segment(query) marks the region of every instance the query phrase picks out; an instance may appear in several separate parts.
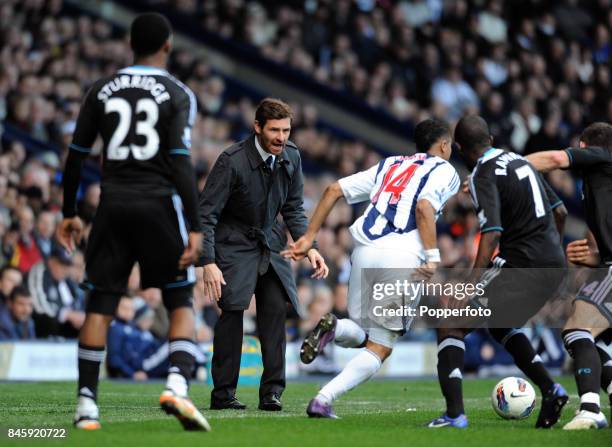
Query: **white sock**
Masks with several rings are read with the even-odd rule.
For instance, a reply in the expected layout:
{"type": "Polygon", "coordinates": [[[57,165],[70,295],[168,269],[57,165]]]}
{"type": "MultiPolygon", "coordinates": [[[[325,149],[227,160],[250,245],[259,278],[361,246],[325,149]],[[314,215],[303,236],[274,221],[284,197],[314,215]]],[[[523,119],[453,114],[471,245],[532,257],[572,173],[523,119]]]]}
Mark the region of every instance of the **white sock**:
{"type": "Polygon", "coordinates": [[[366,332],[356,323],[348,318],[346,319],[341,319],[337,320],[335,332],[335,343],[342,347],[351,348],[361,346],[364,342],[366,338],[366,332]]]}
{"type": "Polygon", "coordinates": [[[177,395],[181,397],[186,397],[187,395],[188,387],[187,383],[185,379],[182,375],[177,373],[170,372],[167,377],[166,388],[172,391],[177,395]]]}
{"type": "Polygon", "coordinates": [[[319,391],[317,398],[325,403],[329,404],[344,394],[370,378],[381,368],[381,361],[377,355],[366,349],[356,355],[345,367],[340,373],[319,391]]]}
{"type": "Polygon", "coordinates": [[[580,396],[580,402],[581,404],[586,403],[596,404],[599,408],[601,406],[600,399],[600,397],[598,393],[588,392],[580,396]]]}
{"type": "Polygon", "coordinates": [[[95,401],[91,398],[84,396],[78,396],[77,413],[77,418],[84,416],[95,419],[99,418],[99,412],[98,407],[95,401]]]}

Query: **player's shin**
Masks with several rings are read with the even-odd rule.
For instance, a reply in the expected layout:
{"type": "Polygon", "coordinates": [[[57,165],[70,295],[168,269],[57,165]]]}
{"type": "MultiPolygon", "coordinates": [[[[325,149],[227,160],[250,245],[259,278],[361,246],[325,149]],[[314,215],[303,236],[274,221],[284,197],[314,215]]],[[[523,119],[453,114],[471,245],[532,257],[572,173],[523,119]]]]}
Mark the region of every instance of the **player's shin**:
{"type": "Polygon", "coordinates": [[[437,367],[440,386],[446,401],[447,410],[446,413],[450,418],[455,418],[464,413],[462,390],[462,385],[465,351],[465,345],[462,339],[454,337],[445,337],[440,342],[438,346],[438,363],[437,367]]]}
{"type": "Polygon", "coordinates": [[[490,329],[490,332],[494,339],[504,346],[507,351],[512,355],[515,363],[527,377],[539,387],[543,396],[547,394],[554,386],[554,382],[545,367],[539,355],[535,352],[529,340],[524,333],[516,329],[490,329]]]}
{"type": "Polygon", "coordinates": [[[96,401],[100,367],[105,355],[105,350],[104,346],[90,346],[80,343],[78,344],[78,368],[79,372],[78,389],[78,397],[86,397],[96,401]]]}
{"type": "MultiPolygon", "coordinates": [[[[194,371],[196,352],[196,347],[193,341],[194,327],[194,320],[193,309],[190,307],[183,306],[172,310],[170,316],[169,351],[169,367],[166,388],[174,392],[176,396],[186,397],[188,393],[189,381],[194,371]]],[[[166,296],[164,301],[168,301],[166,296]]],[[[172,298],[178,298],[178,295],[172,298]]]]}
{"type": "Polygon", "coordinates": [[[601,368],[601,387],[608,396],[609,398],[610,405],[612,408],[612,358],[608,351],[609,347],[604,340],[597,340],[596,347],[600,358],[601,368]]]}
{"type": "Polygon", "coordinates": [[[600,403],[599,392],[601,376],[601,361],[596,349],[592,334],[588,330],[572,329],[563,331],[563,339],[567,350],[574,360],[574,370],[579,396],[580,394],[580,410],[585,410],[594,413],[600,413],[600,403]]]}
{"type": "Polygon", "coordinates": [[[97,392],[99,377],[100,366],[104,358],[105,353],[106,335],[112,316],[95,313],[88,313],[80,333],[78,348],[78,368],[79,372],[78,387],[77,393],[79,397],[85,397],[91,399],[95,402],[97,399],[97,392]]]}
{"type": "Polygon", "coordinates": [[[172,390],[177,396],[186,397],[188,393],[189,381],[193,372],[195,363],[195,351],[196,347],[192,340],[188,339],[182,339],[178,338],[170,340],[169,344],[170,354],[169,359],[170,365],[166,384],[166,388],[172,390]]]}
{"type": "Polygon", "coordinates": [[[366,349],[357,354],[344,368],[339,374],[321,389],[317,395],[317,399],[324,403],[329,404],[341,396],[372,377],[380,368],[382,363],[380,358],[376,354],[366,349]]]}
{"type": "Polygon", "coordinates": [[[91,312],[86,315],[86,319],[80,333],[78,348],[78,369],[79,374],[77,394],[78,398],[76,413],[74,417],[75,428],[87,430],[97,430],[101,428],[99,421],[99,413],[97,403],[97,394],[100,366],[104,358],[105,353],[106,335],[112,316],[91,312]]]}

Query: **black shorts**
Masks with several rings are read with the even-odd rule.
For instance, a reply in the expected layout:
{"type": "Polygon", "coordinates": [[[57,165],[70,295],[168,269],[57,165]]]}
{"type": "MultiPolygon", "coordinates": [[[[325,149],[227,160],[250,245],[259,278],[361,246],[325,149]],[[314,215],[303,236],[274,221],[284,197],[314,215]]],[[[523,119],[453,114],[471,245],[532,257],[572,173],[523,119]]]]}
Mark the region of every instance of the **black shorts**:
{"type": "Polygon", "coordinates": [[[487,327],[492,328],[507,328],[522,327],[526,322],[540,311],[547,301],[558,295],[558,291],[563,283],[567,272],[566,267],[552,268],[509,268],[502,258],[496,257],[487,271],[483,274],[481,280],[485,282],[484,295],[472,299],[475,305],[485,307],[491,310],[491,315],[487,320],[487,327]]]}
{"type": "MultiPolygon", "coordinates": [[[[182,205],[179,196],[149,197],[103,196],[97,211],[89,238],[86,254],[87,287],[95,291],[97,296],[109,296],[118,297],[126,293],[127,282],[135,262],[139,263],[142,288],[156,287],[163,290],[182,289],[191,290],[195,281],[194,266],[184,269],[178,269],[179,259],[184,250],[188,235],[182,212],[182,205]]],[[[88,306],[96,308],[101,305],[89,302],[88,306]]],[[[112,303],[103,310],[109,311],[112,303]]]]}
{"type": "Polygon", "coordinates": [[[596,306],[603,315],[612,323],[612,265],[610,266],[604,266],[597,268],[589,269],[588,275],[586,280],[580,287],[576,296],[576,300],[586,301],[596,306]]]}

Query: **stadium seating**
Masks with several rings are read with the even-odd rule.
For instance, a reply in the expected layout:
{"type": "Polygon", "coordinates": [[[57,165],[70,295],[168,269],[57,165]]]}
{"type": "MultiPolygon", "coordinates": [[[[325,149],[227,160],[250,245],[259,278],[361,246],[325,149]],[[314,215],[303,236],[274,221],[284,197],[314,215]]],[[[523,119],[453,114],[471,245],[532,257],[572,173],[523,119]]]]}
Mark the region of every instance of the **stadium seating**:
{"type": "MultiPolygon", "coordinates": [[[[497,145],[521,152],[573,145],[584,123],[598,119],[612,121],[609,69],[610,51],[608,26],[586,22],[571,33],[563,26],[573,8],[604,21],[611,18],[597,9],[598,2],[570,7],[562,4],[548,12],[538,9],[538,1],[520,0],[524,7],[532,7],[533,17],[520,19],[511,13],[509,2],[443,1],[377,2],[323,1],[310,10],[301,2],[174,2],[159,0],[153,6],[169,12],[178,32],[198,37],[203,45],[213,47],[239,63],[250,64],[309,94],[327,97],[350,113],[366,117],[388,132],[408,134],[415,123],[426,116],[438,116],[454,121],[464,112],[478,110],[490,121],[497,145]],[[447,103],[447,97],[466,99],[447,103]]],[[[20,236],[18,210],[28,205],[38,217],[43,208],[59,215],[61,168],[53,159],[64,160],[82,96],[94,80],[131,63],[124,29],[106,19],[84,12],[76,2],[26,2],[7,0],[0,4],[0,114],[3,132],[0,159],[0,233],[2,244],[0,267],[12,263],[20,236]]],[[[177,48],[168,67],[196,93],[200,110],[193,133],[194,159],[200,188],[221,150],[249,133],[255,104],[265,95],[275,95],[221,73],[206,60],[195,58],[187,48],[177,48]]],[[[318,110],[308,103],[291,102],[295,115],[292,138],[301,149],[306,173],[305,204],[310,212],[329,181],[375,164],[384,154],[318,117],[318,110]]],[[[312,314],[305,322],[293,318],[287,329],[291,339],[298,339],[324,308],[346,314],[346,287],[351,243],[347,228],[358,210],[342,204],[332,213],[319,239],[322,254],[330,261],[332,273],[326,282],[312,282],[305,263],[296,266],[299,297],[312,314]]],[[[468,200],[456,196],[438,225],[444,266],[467,264],[473,259],[477,220],[468,200]]],[[[580,217],[579,186],[569,174],[557,173],[550,179],[574,214],[573,236],[582,236],[584,225],[580,217]]],[[[95,156],[88,163],[80,196],[82,213],[91,219],[97,203],[99,164],[95,156]]],[[[201,309],[203,325],[213,326],[217,312],[208,304],[201,309]]],[[[116,1],[120,4],[143,6],[141,1],[116,1]]],[[[82,265],[77,265],[74,276],[83,275],[82,265]]]]}

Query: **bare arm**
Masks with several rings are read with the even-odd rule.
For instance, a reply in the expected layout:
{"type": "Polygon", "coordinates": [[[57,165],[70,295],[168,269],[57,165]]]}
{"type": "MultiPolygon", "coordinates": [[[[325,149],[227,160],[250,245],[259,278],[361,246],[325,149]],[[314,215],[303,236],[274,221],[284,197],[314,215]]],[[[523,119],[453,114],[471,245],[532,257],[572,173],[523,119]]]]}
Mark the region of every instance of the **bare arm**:
{"type": "Polygon", "coordinates": [[[564,169],[570,167],[570,160],[566,151],[562,150],[557,150],[553,151],[543,151],[534,153],[525,157],[533,166],[537,171],[546,172],[556,169],[564,169]]]}
{"type": "Polygon", "coordinates": [[[481,237],[476,258],[472,272],[467,282],[476,283],[480,277],[483,269],[487,268],[493,256],[493,254],[499,242],[502,233],[498,231],[491,231],[481,234],[481,237]]]}
{"type": "Polygon", "coordinates": [[[289,249],[281,252],[282,256],[297,260],[303,258],[307,253],[316,237],[318,232],[337,201],[344,196],[343,192],[338,182],[335,182],[328,186],[325,191],[317,206],[304,235],[298,239],[295,243],[291,244],[289,249]]]}
{"type": "Polygon", "coordinates": [[[314,237],[323,224],[336,203],[343,195],[339,182],[335,182],[328,186],[325,191],[323,196],[319,202],[311,219],[306,232],[307,235],[314,237]]]}
{"type": "Polygon", "coordinates": [[[567,208],[562,204],[561,204],[553,208],[553,215],[555,220],[555,224],[560,236],[561,243],[563,240],[564,232],[566,217],[567,219],[568,212],[567,208]]]}
{"type": "Polygon", "coordinates": [[[418,232],[425,250],[436,249],[437,247],[436,231],[435,216],[435,212],[433,207],[428,200],[421,199],[417,202],[416,211],[416,221],[418,232]]]}
{"type": "Polygon", "coordinates": [[[415,212],[417,229],[423,245],[426,262],[417,269],[418,275],[416,276],[424,279],[428,279],[432,277],[440,261],[440,253],[437,247],[435,213],[435,209],[429,201],[425,199],[421,199],[417,203],[415,212]]]}

